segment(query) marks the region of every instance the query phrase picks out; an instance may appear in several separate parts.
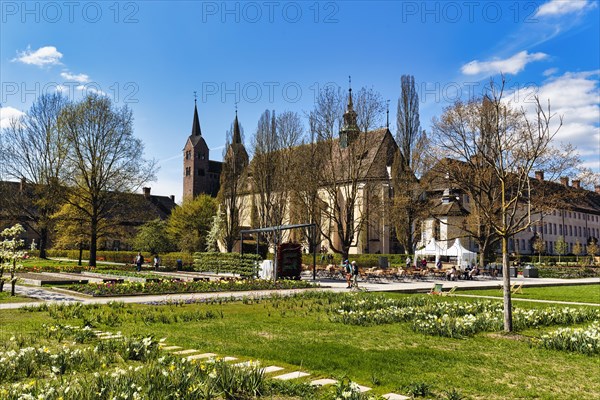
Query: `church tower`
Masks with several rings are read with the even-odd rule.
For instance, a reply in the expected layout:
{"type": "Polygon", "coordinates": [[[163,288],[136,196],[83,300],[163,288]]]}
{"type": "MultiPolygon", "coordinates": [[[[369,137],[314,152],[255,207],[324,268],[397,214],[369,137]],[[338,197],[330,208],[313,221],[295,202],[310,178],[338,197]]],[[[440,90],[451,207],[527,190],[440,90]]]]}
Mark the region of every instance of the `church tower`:
{"type": "Polygon", "coordinates": [[[209,150],[201,132],[197,108],[196,99],[195,100],[193,122],[191,134],[187,140],[183,152],[183,200],[190,200],[203,193],[213,195],[212,180],[209,175],[209,150]]]}
{"type": "MultiPolygon", "coordinates": [[[[343,125],[340,131],[340,146],[344,148],[348,147],[359,135],[360,131],[357,125],[357,114],[354,110],[353,107],[352,90],[350,85],[349,87],[349,91],[347,107],[346,111],[343,116],[343,125]]],[[[349,78],[349,82],[351,82],[350,77],[349,78]]]]}

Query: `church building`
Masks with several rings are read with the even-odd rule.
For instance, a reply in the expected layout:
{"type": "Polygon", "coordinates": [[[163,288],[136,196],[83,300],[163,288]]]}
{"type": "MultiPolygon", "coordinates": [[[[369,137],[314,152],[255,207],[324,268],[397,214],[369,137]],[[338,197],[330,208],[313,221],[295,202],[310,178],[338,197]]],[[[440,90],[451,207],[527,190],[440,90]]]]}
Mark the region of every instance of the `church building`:
{"type": "Polygon", "coordinates": [[[200,126],[196,100],[195,100],[192,130],[183,150],[183,201],[192,199],[201,194],[207,194],[215,198],[219,191],[222,162],[209,160],[209,149],[202,135],[200,126]]]}

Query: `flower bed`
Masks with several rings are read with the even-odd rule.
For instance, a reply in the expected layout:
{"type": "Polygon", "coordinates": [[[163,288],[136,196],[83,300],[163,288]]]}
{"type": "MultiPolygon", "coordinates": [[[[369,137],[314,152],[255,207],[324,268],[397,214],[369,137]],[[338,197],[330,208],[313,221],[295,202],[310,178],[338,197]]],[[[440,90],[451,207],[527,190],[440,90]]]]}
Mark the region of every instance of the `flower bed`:
{"type": "Polygon", "coordinates": [[[552,349],[569,351],[582,353],[588,355],[593,355],[600,354],[600,323],[596,321],[586,328],[562,328],[544,335],[540,338],[540,345],[545,348],[552,349]]]}
{"type": "Polygon", "coordinates": [[[94,296],[144,295],[147,294],[172,294],[183,293],[216,292],[245,291],[256,290],[291,289],[317,287],[312,283],[304,281],[296,281],[280,280],[275,282],[264,280],[223,280],[209,282],[201,281],[192,282],[163,280],[159,282],[133,282],[113,283],[109,282],[105,283],[91,283],[83,285],[70,285],[68,289],[81,293],[94,296]]]}
{"type": "MultiPolygon", "coordinates": [[[[412,321],[412,327],[414,331],[431,335],[460,338],[481,332],[501,331],[503,326],[503,311],[501,303],[489,301],[477,301],[470,303],[456,301],[448,302],[426,297],[420,297],[412,299],[391,300],[372,297],[359,300],[351,297],[349,301],[344,301],[331,318],[334,321],[346,324],[367,326],[412,321]]],[[[526,310],[515,308],[513,312],[513,326],[516,331],[534,327],[556,325],[577,324],[591,321],[600,320],[600,310],[591,308],[550,307],[543,309],[532,309],[526,310]]]]}

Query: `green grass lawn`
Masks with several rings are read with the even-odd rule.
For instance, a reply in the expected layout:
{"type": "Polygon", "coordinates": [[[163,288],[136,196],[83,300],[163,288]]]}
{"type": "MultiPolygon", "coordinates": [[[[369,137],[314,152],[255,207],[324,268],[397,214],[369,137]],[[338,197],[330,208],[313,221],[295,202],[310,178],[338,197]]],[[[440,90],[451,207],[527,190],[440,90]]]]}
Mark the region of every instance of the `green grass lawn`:
{"type": "Polygon", "coordinates": [[[34,302],[38,300],[22,296],[17,295],[15,296],[10,296],[10,285],[5,285],[5,291],[1,292],[0,293],[0,304],[11,303],[32,302],[34,302]]]}
{"type": "MultiPolygon", "coordinates": [[[[594,285],[563,286],[543,287],[525,287],[521,289],[523,293],[513,294],[514,298],[564,301],[575,302],[579,302],[600,304],[600,285],[594,285]]],[[[458,289],[458,294],[462,293],[472,295],[477,295],[502,297],[502,292],[498,289],[476,290],[467,290],[461,291],[458,289]]]]}
{"type": "MultiPolygon", "coordinates": [[[[416,333],[405,323],[371,326],[355,326],[332,322],[327,310],[339,307],[331,295],[318,298],[301,297],[227,303],[180,305],[126,305],[117,310],[104,306],[90,310],[85,318],[101,330],[120,331],[127,335],[139,334],[165,338],[168,344],[245,359],[260,360],[263,365],[274,365],[311,372],[311,378],[326,377],[339,378],[346,375],[360,384],[371,387],[379,394],[393,392],[407,394],[406,385],[425,382],[437,394],[429,398],[443,398],[444,391],[455,389],[468,399],[506,399],[510,398],[561,399],[598,398],[600,390],[600,357],[543,349],[531,344],[530,338],[548,329],[526,331],[528,337],[517,335],[506,336],[499,333],[482,333],[468,339],[453,339],[416,333]],[[217,318],[184,322],[184,316],[211,311],[217,318]],[[179,315],[179,322],[161,323],[159,315],[172,318],[179,315]]],[[[83,318],[61,318],[61,312],[33,312],[14,310],[1,311],[0,343],[15,334],[28,336],[39,345],[43,341],[38,334],[43,323],[83,324],[83,318]]],[[[450,301],[473,301],[456,297],[450,301]]],[[[403,295],[387,294],[392,299],[403,295]]],[[[527,308],[527,304],[519,303],[519,307],[527,308]]]]}

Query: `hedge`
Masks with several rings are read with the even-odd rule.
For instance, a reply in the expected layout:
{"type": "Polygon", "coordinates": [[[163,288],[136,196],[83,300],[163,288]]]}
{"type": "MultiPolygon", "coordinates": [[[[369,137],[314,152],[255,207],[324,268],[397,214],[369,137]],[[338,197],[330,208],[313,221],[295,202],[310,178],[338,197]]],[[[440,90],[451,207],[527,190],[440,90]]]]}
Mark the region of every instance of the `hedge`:
{"type": "Polygon", "coordinates": [[[546,266],[542,267],[538,267],[539,276],[542,278],[559,278],[564,279],[573,278],[577,278],[600,277],[600,267],[581,267],[577,266],[569,267],[565,267],[546,266]]]}
{"type": "MultiPolygon", "coordinates": [[[[96,261],[104,261],[128,264],[133,264],[137,255],[138,251],[97,251],[96,261]]],[[[177,268],[177,260],[182,260],[184,270],[185,269],[192,269],[194,260],[192,255],[188,253],[176,252],[159,254],[161,261],[161,266],[173,268],[177,268]]],[[[66,258],[74,260],[78,260],[79,256],[79,250],[52,250],[47,250],[47,256],[53,258],[66,258]]],[[[153,254],[141,252],[145,259],[145,263],[152,263],[153,259],[153,254]]],[[[81,257],[85,260],[89,260],[89,250],[84,250],[81,257]]]]}
{"type": "Polygon", "coordinates": [[[242,255],[238,253],[221,253],[213,252],[211,253],[194,253],[194,270],[201,272],[229,273],[238,274],[244,277],[254,277],[258,275],[258,263],[263,260],[259,255],[251,254],[246,254],[242,255]]]}

